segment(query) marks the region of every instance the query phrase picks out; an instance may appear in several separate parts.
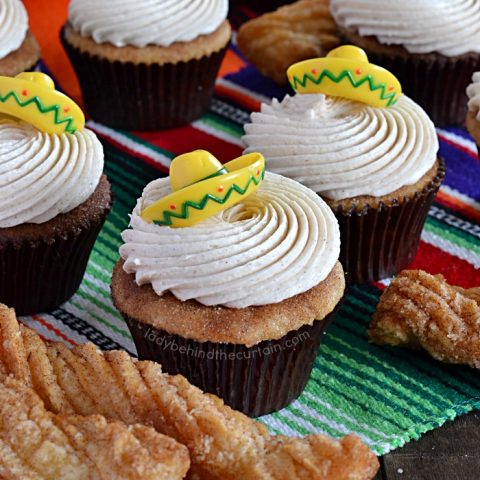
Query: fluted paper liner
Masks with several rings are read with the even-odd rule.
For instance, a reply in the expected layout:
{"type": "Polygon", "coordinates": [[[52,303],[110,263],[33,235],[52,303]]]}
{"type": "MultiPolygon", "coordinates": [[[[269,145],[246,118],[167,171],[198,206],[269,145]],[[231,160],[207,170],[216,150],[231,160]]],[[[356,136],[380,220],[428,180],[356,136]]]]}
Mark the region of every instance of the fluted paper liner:
{"type": "Polygon", "coordinates": [[[306,325],[299,329],[290,332],[281,339],[261,342],[250,348],[240,344],[201,342],[170,334],[124,315],[136,345],[139,358],[153,360],[161,364],[164,371],[170,374],[182,374],[192,383],[204,391],[217,395],[233,408],[253,417],[264,415],[284,408],[301,394],[308,380],[324,334],[340,304],[322,320],[315,320],[312,326],[306,325]]]}
{"type": "Polygon", "coordinates": [[[341,239],[341,247],[340,260],[345,271],[347,284],[359,284],[376,281],[385,278],[391,277],[408,266],[414,258],[418,249],[421,233],[427,217],[429,209],[440,186],[445,176],[445,162],[440,158],[437,174],[434,179],[422,190],[418,192],[411,198],[402,199],[398,204],[390,206],[381,203],[377,209],[367,206],[359,212],[353,208],[345,211],[340,207],[333,210],[339,223],[341,239]]]}
{"type": "Polygon", "coordinates": [[[79,80],[87,112],[93,119],[111,127],[128,130],[159,130],[188,124],[208,111],[214,87],[216,77],[227,47],[204,57],[186,62],[168,63],[163,65],[155,64],[136,64],[129,62],[111,61],[78,49],[69,44],[62,32],[61,39],[79,80]]]}
{"type": "Polygon", "coordinates": [[[103,213],[99,214],[98,209],[94,219],[89,220],[84,218],[79,222],[76,228],[60,231],[48,238],[43,237],[23,239],[13,238],[2,238],[2,229],[0,229],[0,302],[14,308],[19,316],[47,311],[67,301],[77,290],[82,280],[92,248],[109,211],[109,205],[105,205],[103,213]]]}

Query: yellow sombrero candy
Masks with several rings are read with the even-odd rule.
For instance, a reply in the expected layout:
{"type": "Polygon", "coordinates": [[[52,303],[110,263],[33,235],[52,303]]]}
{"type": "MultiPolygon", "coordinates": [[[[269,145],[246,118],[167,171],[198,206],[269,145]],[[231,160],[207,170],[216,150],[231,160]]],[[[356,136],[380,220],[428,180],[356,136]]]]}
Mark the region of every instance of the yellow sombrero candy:
{"type": "Polygon", "coordinates": [[[54,82],[48,75],[38,72],[25,72],[13,77],[0,76],[0,112],[25,120],[43,132],[53,134],[72,133],[83,128],[85,120],[82,110],[73,100],[55,89],[54,82]]]}
{"type": "Polygon", "coordinates": [[[330,51],[326,57],[312,59],[293,64],[287,71],[287,77],[293,89],[299,93],[323,93],[327,95],[345,97],[377,107],[388,107],[395,104],[402,92],[401,84],[394,75],[382,67],[369,63],[366,53],[360,48],[350,45],[345,45],[330,51]]]}
{"type": "Polygon", "coordinates": [[[191,226],[241,201],[257,190],[263,180],[265,171],[264,158],[260,153],[251,153],[237,158],[223,165],[211,154],[204,150],[197,150],[177,157],[172,161],[170,168],[170,180],[173,192],[145,208],[140,214],[143,219],[161,225],[175,227],[186,227],[191,226]]]}

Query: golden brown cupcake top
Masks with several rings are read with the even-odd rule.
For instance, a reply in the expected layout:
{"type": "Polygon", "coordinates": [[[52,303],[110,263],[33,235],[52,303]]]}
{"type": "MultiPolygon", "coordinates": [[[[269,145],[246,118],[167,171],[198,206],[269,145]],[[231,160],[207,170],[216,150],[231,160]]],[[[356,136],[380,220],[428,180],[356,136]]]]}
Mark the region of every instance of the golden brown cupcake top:
{"type": "Polygon", "coordinates": [[[149,331],[149,326],[180,336],[198,341],[207,341],[223,343],[237,343],[250,347],[264,340],[273,340],[281,338],[291,331],[296,330],[305,325],[312,325],[316,319],[321,320],[331,313],[343,296],[345,287],[344,273],[341,265],[338,261],[326,279],[306,292],[294,296],[279,303],[235,309],[221,306],[210,307],[201,304],[194,300],[180,301],[169,292],[160,296],[155,293],[150,285],[137,286],[133,276],[124,272],[122,260],[115,267],[112,278],[112,288],[114,303],[124,314],[145,326],[145,336],[149,331]]]}
{"type": "Polygon", "coordinates": [[[186,62],[193,59],[198,59],[219,51],[227,45],[231,36],[231,27],[227,19],[215,31],[209,34],[200,36],[188,43],[182,42],[176,42],[168,47],[164,47],[155,45],[148,45],[142,48],[129,45],[119,48],[109,43],[98,44],[91,37],[84,37],[74,30],[70,24],[67,24],[64,29],[64,35],[67,41],[74,47],[85,53],[107,59],[110,61],[131,62],[135,64],[156,64],[161,65],[168,63],[186,62]]]}

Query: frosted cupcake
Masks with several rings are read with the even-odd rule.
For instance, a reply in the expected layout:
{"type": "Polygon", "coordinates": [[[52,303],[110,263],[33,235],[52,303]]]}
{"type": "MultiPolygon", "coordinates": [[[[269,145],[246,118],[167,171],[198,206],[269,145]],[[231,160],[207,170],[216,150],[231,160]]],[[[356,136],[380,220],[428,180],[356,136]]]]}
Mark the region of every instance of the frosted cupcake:
{"type": "Polygon", "coordinates": [[[472,81],[467,88],[466,92],[468,97],[468,111],[466,119],[466,125],[469,132],[474,139],[477,145],[477,150],[480,143],[480,72],[475,72],[472,77],[472,81]]]}
{"type": "Polygon", "coordinates": [[[79,79],[88,113],[96,120],[111,126],[124,129],[153,130],[173,127],[191,122],[207,111],[213,91],[214,82],[231,36],[231,27],[226,19],[228,8],[228,0],[182,0],[173,2],[169,0],[140,1],[116,0],[108,2],[99,2],[95,0],[71,0],[68,21],[62,32],[62,41],[79,79]]]}
{"type": "Polygon", "coordinates": [[[231,406],[253,416],[261,415],[284,407],[299,395],[307,382],[323,334],[344,292],[344,275],[338,259],[340,244],[338,224],[329,207],[313,192],[297,182],[272,173],[264,175],[263,158],[254,153],[223,165],[206,152],[198,151],[174,159],[170,170],[171,178],[157,180],[147,185],[131,216],[130,228],[122,233],[124,244],[120,249],[121,261],[116,265],[112,278],[113,301],[128,323],[140,357],[158,361],[168,373],[180,373],[204,390],[219,395],[231,406]],[[180,170],[187,173],[180,185],[177,174],[180,170]],[[163,204],[152,217],[151,210],[159,201],[163,204]],[[204,211],[211,207],[216,208],[203,218],[204,211]],[[183,191],[176,197],[172,196],[173,192],[183,191]]]}
{"type": "Polygon", "coordinates": [[[37,63],[40,57],[40,49],[37,41],[32,33],[28,30],[28,16],[25,8],[23,4],[20,0],[2,0],[0,3],[0,76],[15,76],[20,73],[27,70],[32,70],[37,63]]]}
{"type": "Polygon", "coordinates": [[[344,42],[358,45],[366,51],[371,61],[386,68],[396,75],[404,87],[405,93],[424,108],[435,124],[462,124],[466,114],[466,101],[465,90],[474,71],[480,70],[480,1],[410,0],[386,3],[380,0],[357,1],[351,0],[331,0],[331,9],[344,42]]]}
{"type": "Polygon", "coordinates": [[[102,173],[104,160],[102,146],[93,132],[83,128],[83,114],[71,100],[53,89],[53,81],[41,73],[22,73],[20,78],[0,79],[0,91],[9,100],[0,106],[0,302],[10,305],[19,315],[36,313],[54,308],[69,299],[78,288],[83,276],[91,249],[110,208],[110,185],[102,173]]]}
{"type": "Polygon", "coordinates": [[[341,47],[330,52],[330,57],[302,62],[292,67],[297,70],[289,74],[290,80],[299,93],[292,97],[288,95],[280,102],[274,99],[271,105],[262,104],[261,111],[252,114],[251,123],[246,125],[243,140],[247,147],[246,152],[259,151],[265,156],[267,170],[292,178],[313,190],[329,204],[339,221],[342,241],[341,260],[350,283],[363,283],[391,276],[407,266],[415,255],[429,207],[444,175],[444,163],[437,158],[438,142],[434,126],[422,108],[401,92],[399,84],[391,74],[367,62],[362,51],[353,47],[341,47]],[[329,95],[313,93],[324,89],[329,95]],[[345,59],[344,54],[354,56],[345,59]]]}

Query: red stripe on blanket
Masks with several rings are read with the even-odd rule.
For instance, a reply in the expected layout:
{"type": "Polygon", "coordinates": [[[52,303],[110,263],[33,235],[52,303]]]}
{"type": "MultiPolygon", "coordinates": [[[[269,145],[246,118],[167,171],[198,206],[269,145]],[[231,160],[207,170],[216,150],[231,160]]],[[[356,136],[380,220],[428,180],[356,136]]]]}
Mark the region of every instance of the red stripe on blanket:
{"type": "MultiPolygon", "coordinates": [[[[45,342],[49,341],[49,339],[47,338],[35,329],[36,332],[41,339],[45,342]]],[[[25,326],[29,328],[32,326],[27,324],[21,320],[18,321],[23,324],[25,326]]]]}
{"type": "Polygon", "coordinates": [[[452,146],[458,150],[463,152],[473,158],[477,160],[479,159],[478,155],[476,153],[462,145],[461,144],[451,140],[447,138],[441,134],[438,134],[438,137],[445,143],[452,146]]]}
{"type": "MultiPolygon", "coordinates": [[[[465,288],[477,287],[480,283],[480,270],[469,263],[434,246],[425,242],[421,241],[419,249],[414,260],[408,267],[408,269],[420,269],[432,274],[441,273],[451,285],[461,286],[465,288]]],[[[381,290],[384,290],[388,287],[379,281],[372,284],[381,290]]]]}
{"type": "Polygon", "coordinates": [[[160,135],[159,132],[135,132],[134,136],[175,154],[176,155],[197,149],[201,149],[208,150],[220,160],[224,162],[228,161],[242,154],[242,148],[192,126],[187,126],[177,129],[162,131],[160,135]]]}
{"type": "Polygon", "coordinates": [[[96,135],[106,140],[113,146],[119,150],[130,155],[140,159],[146,163],[159,170],[165,173],[168,173],[169,169],[152,158],[148,156],[135,151],[120,143],[108,135],[101,132],[96,129],[92,126],[89,126],[90,129],[94,131],[96,135]]]}
{"type": "Polygon", "coordinates": [[[222,96],[231,100],[250,111],[260,111],[261,102],[243,93],[229,88],[224,85],[218,84],[215,87],[215,93],[220,96],[222,96]]]}
{"type": "Polygon", "coordinates": [[[474,220],[478,223],[480,223],[480,211],[474,207],[465,203],[451,195],[441,190],[437,194],[436,199],[438,202],[474,220]]]}
{"type": "Polygon", "coordinates": [[[464,260],[459,258],[432,245],[422,241],[418,252],[413,262],[408,268],[411,269],[421,269],[433,274],[441,273],[450,284],[461,286],[465,288],[471,288],[480,285],[480,269],[475,268],[473,265],[464,260]]]}
{"type": "Polygon", "coordinates": [[[42,325],[50,331],[52,331],[57,336],[61,338],[72,345],[76,347],[77,343],[68,337],[62,332],[46,321],[38,315],[32,315],[31,318],[42,325]]]}

